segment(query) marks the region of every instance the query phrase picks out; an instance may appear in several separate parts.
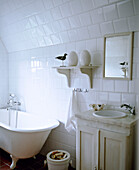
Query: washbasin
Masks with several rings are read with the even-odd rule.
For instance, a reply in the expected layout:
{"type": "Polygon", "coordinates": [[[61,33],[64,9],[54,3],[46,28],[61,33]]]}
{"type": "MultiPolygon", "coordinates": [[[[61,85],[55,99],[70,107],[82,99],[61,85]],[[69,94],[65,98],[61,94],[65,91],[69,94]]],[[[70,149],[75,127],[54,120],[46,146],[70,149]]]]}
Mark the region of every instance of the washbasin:
{"type": "Polygon", "coordinates": [[[103,118],[122,118],[126,116],[127,116],[127,114],[121,111],[111,110],[103,110],[99,111],[93,112],[93,116],[103,118]]]}

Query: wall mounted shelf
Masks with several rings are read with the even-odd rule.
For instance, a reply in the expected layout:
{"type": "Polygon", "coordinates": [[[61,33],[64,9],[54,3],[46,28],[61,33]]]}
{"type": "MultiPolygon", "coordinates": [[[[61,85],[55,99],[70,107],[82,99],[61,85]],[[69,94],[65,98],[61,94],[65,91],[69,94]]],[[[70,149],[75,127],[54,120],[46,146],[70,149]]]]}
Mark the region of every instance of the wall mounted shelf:
{"type": "Polygon", "coordinates": [[[68,86],[70,87],[71,86],[70,77],[70,72],[72,69],[76,70],[74,69],[78,69],[82,72],[81,73],[88,75],[90,82],[90,87],[91,89],[93,85],[92,84],[92,70],[97,68],[101,65],[95,65],[91,66],[69,66],[61,67],[63,66],[59,67],[51,67],[58,70],[56,71],[61,74],[64,74],[67,78],[68,86]]]}

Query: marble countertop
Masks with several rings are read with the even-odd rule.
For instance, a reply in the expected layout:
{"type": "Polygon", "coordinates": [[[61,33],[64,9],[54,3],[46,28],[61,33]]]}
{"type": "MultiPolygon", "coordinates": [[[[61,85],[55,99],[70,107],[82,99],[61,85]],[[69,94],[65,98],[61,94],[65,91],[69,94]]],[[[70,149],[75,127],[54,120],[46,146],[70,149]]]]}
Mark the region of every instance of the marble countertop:
{"type": "Polygon", "coordinates": [[[136,124],[136,123],[139,118],[139,116],[135,115],[136,116],[127,114],[127,116],[122,118],[118,118],[114,119],[115,118],[111,119],[113,118],[100,118],[93,116],[93,110],[88,110],[88,111],[80,113],[75,115],[75,117],[83,120],[92,121],[105,124],[114,125],[120,126],[122,127],[129,128],[136,124]]]}

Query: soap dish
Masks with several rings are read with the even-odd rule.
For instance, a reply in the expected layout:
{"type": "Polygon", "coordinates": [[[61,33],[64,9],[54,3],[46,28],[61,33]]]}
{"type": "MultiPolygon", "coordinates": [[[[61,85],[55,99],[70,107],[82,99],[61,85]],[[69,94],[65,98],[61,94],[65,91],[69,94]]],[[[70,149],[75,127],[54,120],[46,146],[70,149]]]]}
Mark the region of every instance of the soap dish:
{"type": "Polygon", "coordinates": [[[103,104],[91,104],[89,105],[93,110],[94,111],[99,111],[103,109],[105,105],[103,104]]]}

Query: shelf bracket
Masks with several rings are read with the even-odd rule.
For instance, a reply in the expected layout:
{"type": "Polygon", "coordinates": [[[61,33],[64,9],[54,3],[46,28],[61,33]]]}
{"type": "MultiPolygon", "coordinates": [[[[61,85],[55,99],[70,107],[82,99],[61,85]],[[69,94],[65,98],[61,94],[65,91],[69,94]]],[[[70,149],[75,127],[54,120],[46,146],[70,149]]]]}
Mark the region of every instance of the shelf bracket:
{"type": "Polygon", "coordinates": [[[71,86],[70,79],[70,69],[67,69],[57,68],[57,72],[66,76],[68,85],[69,88],[71,86]]]}
{"type": "Polygon", "coordinates": [[[80,68],[81,73],[88,75],[90,82],[90,88],[94,87],[93,86],[92,81],[92,69],[90,68],[80,68]]]}
{"type": "Polygon", "coordinates": [[[101,65],[95,65],[91,66],[77,66],[63,67],[52,67],[58,70],[56,71],[61,74],[64,74],[66,76],[67,80],[68,86],[71,87],[71,83],[70,70],[75,69],[80,69],[80,72],[84,74],[88,75],[90,82],[90,88],[94,87],[93,86],[93,85],[92,81],[93,79],[92,75],[93,77],[92,73],[93,69],[94,69],[100,66],[101,65]]]}

